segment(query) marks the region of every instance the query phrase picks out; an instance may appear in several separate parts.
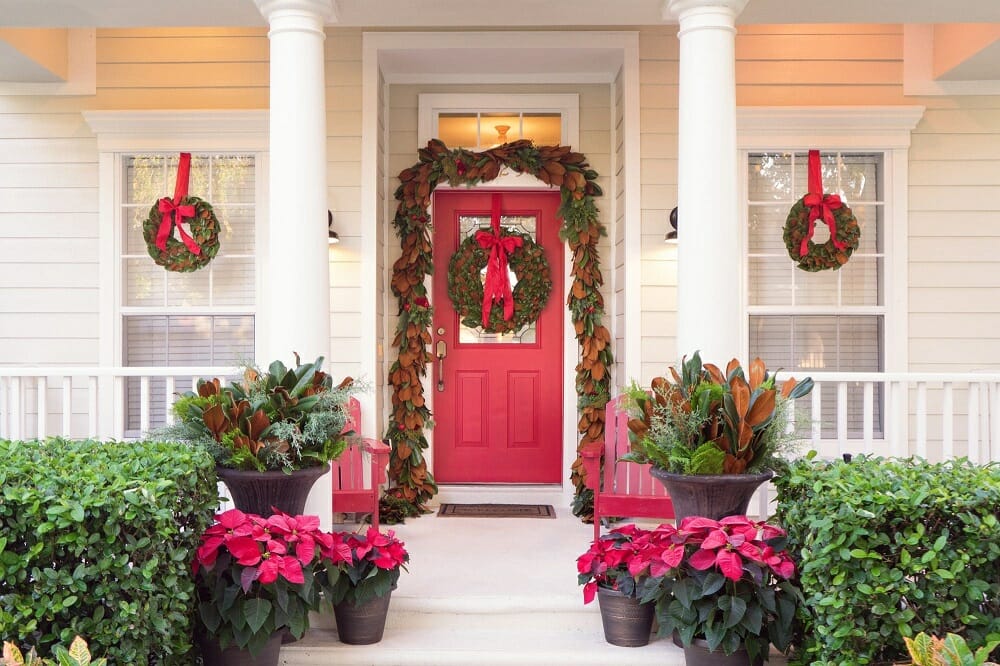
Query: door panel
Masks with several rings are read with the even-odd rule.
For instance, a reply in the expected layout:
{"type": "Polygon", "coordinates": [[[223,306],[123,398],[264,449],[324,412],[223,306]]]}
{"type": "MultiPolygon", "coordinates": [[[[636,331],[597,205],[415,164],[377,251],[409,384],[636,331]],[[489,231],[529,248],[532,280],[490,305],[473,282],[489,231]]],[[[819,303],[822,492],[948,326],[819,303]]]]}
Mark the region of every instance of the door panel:
{"type": "Polygon", "coordinates": [[[439,483],[557,483],[561,481],[562,442],[563,264],[564,248],[558,237],[559,220],[555,217],[561,200],[557,192],[486,192],[478,191],[437,191],[434,196],[434,251],[436,270],[434,282],[434,348],[441,339],[448,345],[442,373],[439,362],[434,364],[433,387],[443,378],[445,390],[434,392],[434,475],[439,483]],[[554,289],[537,322],[516,333],[504,336],[462,326],[447,294],[447,266],[462,240],[480,229],[489,229],[494,196],[500,197],[501,225],[531,234],[546,253],[554,289]]]}

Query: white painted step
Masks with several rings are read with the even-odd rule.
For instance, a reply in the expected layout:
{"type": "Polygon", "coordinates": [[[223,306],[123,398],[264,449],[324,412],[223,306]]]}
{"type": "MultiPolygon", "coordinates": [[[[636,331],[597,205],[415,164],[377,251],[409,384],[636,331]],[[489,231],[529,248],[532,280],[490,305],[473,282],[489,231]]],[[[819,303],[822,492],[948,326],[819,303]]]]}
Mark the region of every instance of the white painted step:
{"type": "Polygon", "coordinates": [[[388,627],[381,643],[367,646],[350,646],[338,642],[336,631],[312,629],[302,641],[282,648],[280,663],[286,666],[313,666],[335,664],[339,666],[505,666],[526,665],[549,666],[607,666],[611,664],[628,664],[632,666],[684,666],[684,653],[667,640],[653,640],[648,646],[637,648],[621,648],[606,643],[599,625],[595,631],[549,630],[545,629],[506,631],[491,626],[487,617],[480,628],[458,628],[442,622],[436,627],[398,627],[391,631],[388,627]]]}

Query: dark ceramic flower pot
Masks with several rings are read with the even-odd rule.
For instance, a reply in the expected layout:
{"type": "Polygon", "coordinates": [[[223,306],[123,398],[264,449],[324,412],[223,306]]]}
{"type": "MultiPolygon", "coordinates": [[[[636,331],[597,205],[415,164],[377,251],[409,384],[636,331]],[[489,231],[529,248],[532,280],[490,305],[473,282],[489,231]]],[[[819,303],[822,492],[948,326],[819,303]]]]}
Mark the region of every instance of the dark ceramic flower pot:
{"type": "Polygon", "coordinates": [[[774,473],[769,470],[759,474],[705,475],[687,475],[671,473],[659,468],[651,467],[650,474],[664,485],[672,501],[677,524],[687,516],[701,516],[715,520],[734,515],[745,515],[752,495],[761,484],[771,479],[774,473]]]}
{"type": "Polygon", "coordinates": [[[623,647],[641,647],[649,643],[654,613],[654,603],[640,604],[636,598],[625,596],[621,591],[598,587],[598,597],[606,642],[623,647]]]}
{"type": "Polygon", "coordinates": [[[726,655],[723,651],[710,652],[706,641],[701,639],[695,639],[691,646],[684,647],[679,637],[675,634],[673,638],[674,644],[684,649],[686,666],[762,666],[764,660],[751,661],[746,650],[741,649],[730,655],[726,655]]]}
{"type": "Polygon", "coordinates": [[[288,474],[282,471],[256,472],[217,467],[219,478],[225,483],[231,494],[236,507],[243,512],[267,516],[273,515],[272,506],[290,515],[301,515],[311,488],[319,477],[330,471],[328,464],[296,470],[288,474]]]}
{"type": "Polygon", "coordinates": [[[364,645],[377,643],[382,640],[391,595],[391,591],[382,597],[376,597],[362,604],[358,605],[346,600],[334,605],[334,610],[339,638],[341,642],[354,645],[364,645]]]}
{"type": "Polygon", "coordinates": [[[200,637],[199,640],[204,666],[277,666],[280,654],[282,631],[273,634],[260,652],[255,657],[247,650],[232,646],[222,649],[213,637],[200,637]]]}

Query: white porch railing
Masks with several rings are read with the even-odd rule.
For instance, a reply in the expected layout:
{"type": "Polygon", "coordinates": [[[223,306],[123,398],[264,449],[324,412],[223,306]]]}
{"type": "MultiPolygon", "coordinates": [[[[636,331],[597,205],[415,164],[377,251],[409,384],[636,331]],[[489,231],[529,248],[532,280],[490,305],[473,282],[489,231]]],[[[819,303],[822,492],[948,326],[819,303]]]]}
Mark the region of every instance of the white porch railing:
{"type": "MultiPolygon", "coordinates": [[[[811,395],[796,402],[797,430],[804,435],[803,449],[813,448],[826,456],[863,453],[897,456],[918,455],[935,461],[964,456],[975,462],[1000,461],[1000,373],[845,373],[811,372],[816,385],[811,395]]],[[[162,422],[170,423],[175,394],[189,389],[197,378],[237,377],[241,370],[231,367],[14,367],[0,367],[0,437],[8,439],[30,439],[56,435],[74,439],[135,437],[162,423],[153,418],[155,412],[162,422]],[[126,411],[126,381],[139,382],[131,391],[133,405],[131,419],[126,411]]]]}
{"type": "Polygon", "coordinates": [[[810,395],[796,402],[799,432],[809,430],[802,447],[816,449],[821,455],[834,456],[863,453],[902,457],[916,455],[933,461],[965,456],[977,464],[1000,460],[1000,373],[856,373],[810,372],[816,386],[810,395]]]}
{"type": "Polygon", "coordinates": [[[173,421],[171,408],[177,393],[190,389],[198,378],[238,376],[242,371],[232,367],[0,367],[0,439],[40,439],[50,436],[60,436],[72,439],[97,438],[104,439],[124,439],[128,436],[137,437],[155,427],[173,421]],[[133,388],[133,399],[138,400],[138,413],[130,425],[126,407],[126,385],[127,381],[138,382],[138,389],[133,388]]]}

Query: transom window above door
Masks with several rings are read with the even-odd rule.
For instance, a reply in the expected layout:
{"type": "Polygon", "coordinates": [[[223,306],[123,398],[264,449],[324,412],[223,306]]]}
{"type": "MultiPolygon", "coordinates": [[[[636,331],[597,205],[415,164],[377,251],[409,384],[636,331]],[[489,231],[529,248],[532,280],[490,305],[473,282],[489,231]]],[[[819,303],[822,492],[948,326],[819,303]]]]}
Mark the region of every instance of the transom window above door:
{"type": "Polygon", "coordinates": [[[418,147],[425,145],[432,138],[440,139],[450,148],[463,148],[474,151],[482,151],[498,145],[524,139],[530,140],[536,145],[577,145],[579,138],[579,94],[501,93],[496,94],[426,93],[418,95],[418,147]]]}
{"type": "Polygon", "coordinates": [[[529,139],[537,145],[558,145],[562,139],[562,118],[560,113],[545,112],[537,113],[513,113],[507,112],[459,113],[441,113],[438,117],[438,136],[448,147],[460,147],[478,151],[485,150],[495,146],[523,139],[529,139]]]}

